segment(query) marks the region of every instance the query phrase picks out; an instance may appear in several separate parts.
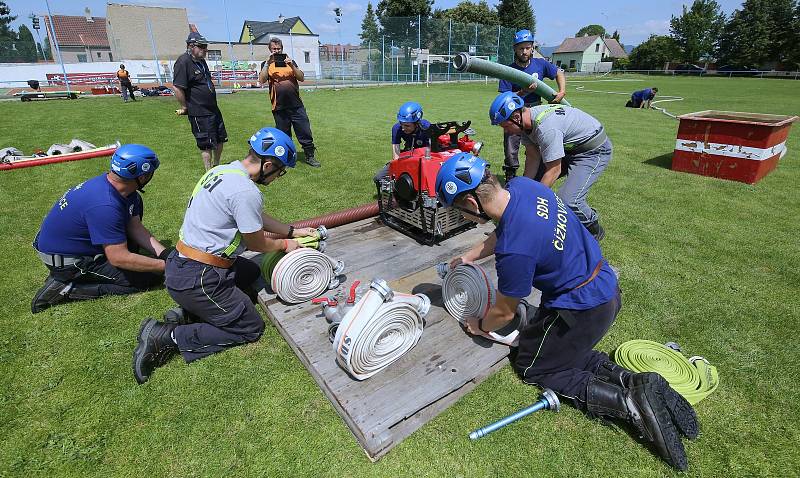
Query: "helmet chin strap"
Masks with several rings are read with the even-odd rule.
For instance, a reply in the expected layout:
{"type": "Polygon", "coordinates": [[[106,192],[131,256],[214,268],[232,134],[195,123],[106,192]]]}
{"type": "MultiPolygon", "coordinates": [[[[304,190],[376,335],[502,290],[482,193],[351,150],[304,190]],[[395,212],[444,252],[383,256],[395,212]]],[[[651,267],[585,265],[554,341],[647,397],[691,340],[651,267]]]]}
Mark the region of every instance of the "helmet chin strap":
{"type": "Polygon", "coordinates": [[[485,211],[479,198],[477,194],[473,190],[469,193],[475,200],[479,211],[475,216],[488,221],[491,221],[492,219],[485,211]]]}

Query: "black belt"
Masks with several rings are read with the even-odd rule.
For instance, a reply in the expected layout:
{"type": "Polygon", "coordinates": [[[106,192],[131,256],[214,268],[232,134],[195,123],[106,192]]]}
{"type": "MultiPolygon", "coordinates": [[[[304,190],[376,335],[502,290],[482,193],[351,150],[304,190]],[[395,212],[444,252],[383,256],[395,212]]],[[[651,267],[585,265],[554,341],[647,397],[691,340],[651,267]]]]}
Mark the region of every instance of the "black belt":
{"type": "Polygon", "coordinates": [[[97,260],[98,258],[103,256],[103,254],[99,254],[95,256],[71,256],[55,254],[49,254],[41,252],[37,250],[37,254],[44,264],[54,267],[64,267],[74,265],[85,259],[97,260]]]}

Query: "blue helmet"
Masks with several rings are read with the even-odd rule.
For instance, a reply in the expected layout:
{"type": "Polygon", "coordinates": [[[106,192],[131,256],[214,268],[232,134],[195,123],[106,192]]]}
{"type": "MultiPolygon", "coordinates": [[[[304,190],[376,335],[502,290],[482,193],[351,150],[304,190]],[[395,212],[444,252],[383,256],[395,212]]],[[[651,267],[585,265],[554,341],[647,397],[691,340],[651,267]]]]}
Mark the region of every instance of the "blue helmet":
{"type": "Polygon", "coordinates": [[[454,155],[445,162],[441,167],[436,178],[435,188],[439,199],[445,206],[451,206],[458,195],[464,192],[476,189],[483,179],[487,171],[488,165],[483,159],[466,152],[461,152],[454,155]]]}
{"type": "Polygon", "coordinates": [[[493,101],[489,109],[489,117],[492,125],[498,125],[502,122],[508,120],[513,112],[520,109],[524,106],[524,102],[520,96],[512,92],[505,92],[498,95],[493,101]]]}
{"type": "Polygon", "coordinates": [[[415,123],[421,120],[423,115],[423,111],[421,105],[412,101],[410,101],[403,104],[400,108],[397,115],[397,121],[404,123],[415,123]]]}
{"type": "Polygon", "coordinates": [[[153,150],[146,146],[138,144],[126,144],[117,148],[111,159],[110,163],[111,171],[125,179],[135,179],[147,174],[153,172],[159,167],[160,163],[156,154],[153,150]]]}
{"type": "Polygon", "coordinates": [[[513,45],[515,46],[520,43],[527,42],[534,42],[534,36],[530,30],[525,29],[516,32],[514,36],[514,41],[513,45]]]}
{"type": "Polygon", "coordinates": [[[296,148],[291,138],[285,133],[277,128],[269,127],[264,127],[249,138],[249,146],[261,157],[272,157],[277,159],[286,167],[294,168],[296,164],[296,148]]]}

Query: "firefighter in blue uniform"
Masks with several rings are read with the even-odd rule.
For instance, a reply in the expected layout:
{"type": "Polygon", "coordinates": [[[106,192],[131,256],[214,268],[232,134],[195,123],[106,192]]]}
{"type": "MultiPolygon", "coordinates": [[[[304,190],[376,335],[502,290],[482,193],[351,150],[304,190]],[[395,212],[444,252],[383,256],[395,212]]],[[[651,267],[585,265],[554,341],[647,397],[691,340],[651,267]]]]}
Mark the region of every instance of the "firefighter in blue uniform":
{"type": "Polygon", "coordinates": [[[544,185],[524,176],[512,179],[505,190],[490,172],[486,161],[467,153],[458,153],[444,163],[436,178],[437,194],[443,205],[458,208],[466,218],[482,223],[492,220],[498,223],[495,231],[483,242],[451,261],[451,267],[495,255],[498,288],[496,302],[484,317],[467,318],[467,327],[470,334],[481,335],[502,328],[513,320],[519,301],[529,295],[533,286],[542,292],[541,304],[533,319],[521,332],[514,367],[525,383],[553,389],[562,396],[572,399],[576,407],[590,415],[621,419],[631,425],[650,442],[665,461],[679,469],[687,469],[687,460],[679,432],[691,438],[697,434],[696,417],[691,407],[660,375],[653,373],[633,373],[613,363],[606,354],[593,349],[614,322],[622,303],[617,281],[597,242],[560,198],[544,185]]]}
{"type": "Polygon", "coordinates": [[[72,300],[91,299],[110,294],[118,295],[139,292],[158,284],[163,280],[164,261],[170,250],[165,248],[142,223],[143,202],[139,193],[152,178],[159,165],[157,155],[148,147],[136,144],[127,144],[119,147],[112,156],[110,164],[111,171],[92,178],[68,190],[54,205],[44,220],[33,244],[39,256],[50,272],[44,284],[34,296],[31,306],[32,313],[37,313],[56,304],[72,300]],[[138,254],[140,247],[155,257],[138,254]]]}
{"type": "MultiPolygon", "coordinates": [[[[397,122],[393,125],[391,134],[392,152],[392,160],[398,159],[401,152],[410,151],[416,148],[426,147],[430,147],[430,139],[428,131],[431,123],[423,119],[423,110],[420,104],[412,101],[408,101],[399,108],[397,116],[397,122]]],[[[382,178],[388,175],[388,163],[374,176],[374,181],[378,184],[382,178]]]]}
{"type": "MultiPolygon", "coordinates": [[[[558,103],[566,94],[566,80],[563,70],[542,58],[533,58],[534,46],[534,35],[528,30],[520,30],[515,33],[513,46],[514,50],[515,61],[508,66],[532,75],[536,74],[539,80],[550,79],[556,81],[558,89],[557,94],[551,103],[558,103]]],[[[503,168],[506,182],[515,177],[519,164],[519,153],[521,138],[519,134],[512,134],[504,132],[504,145],[505,163],[503,168]]],[[[529,107],[541,104],[542,100],[530,87],[522,88],[506,80],[499,80],[498,93],[514,92],[524,99],[525,105],[529,107]]]]}

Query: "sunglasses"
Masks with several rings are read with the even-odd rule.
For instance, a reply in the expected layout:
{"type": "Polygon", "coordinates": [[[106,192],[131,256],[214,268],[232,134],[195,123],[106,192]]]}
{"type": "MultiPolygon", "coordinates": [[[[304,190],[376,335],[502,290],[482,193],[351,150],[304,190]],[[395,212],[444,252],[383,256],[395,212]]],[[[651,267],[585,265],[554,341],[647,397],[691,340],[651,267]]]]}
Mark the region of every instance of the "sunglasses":
{"type": "Polygon", "coordinates": [[[208,45],[206,44],[194,44],[192,45],[201,49],[206,50],[208,47],[208,45]]]}

